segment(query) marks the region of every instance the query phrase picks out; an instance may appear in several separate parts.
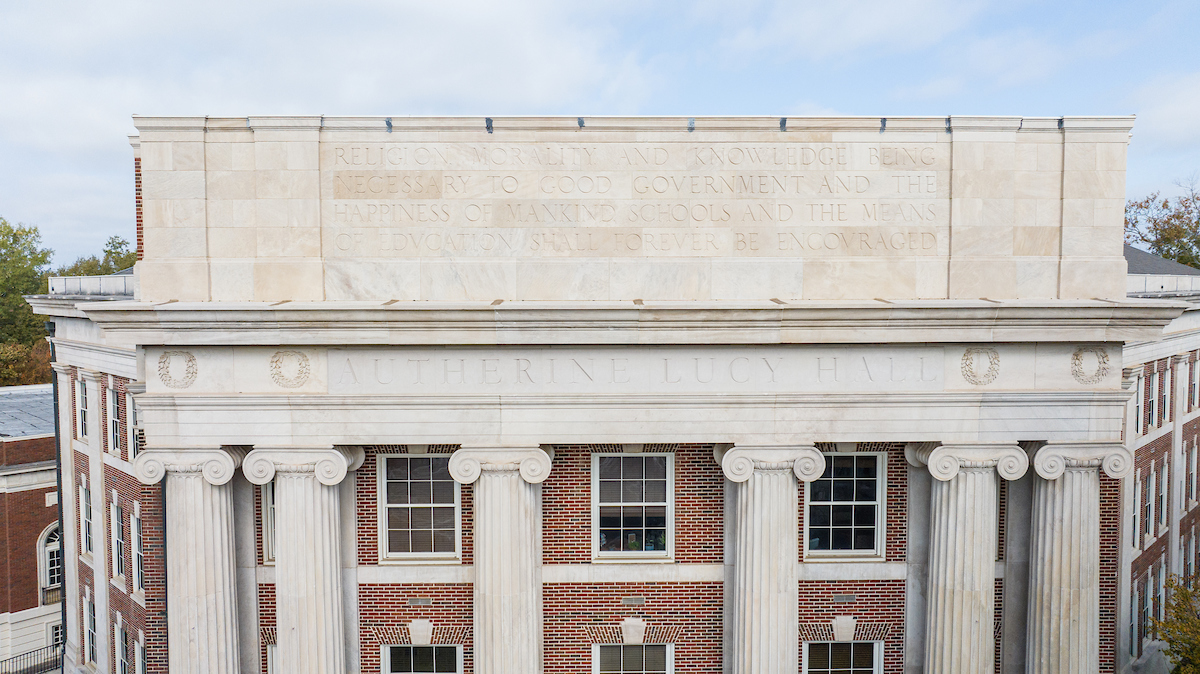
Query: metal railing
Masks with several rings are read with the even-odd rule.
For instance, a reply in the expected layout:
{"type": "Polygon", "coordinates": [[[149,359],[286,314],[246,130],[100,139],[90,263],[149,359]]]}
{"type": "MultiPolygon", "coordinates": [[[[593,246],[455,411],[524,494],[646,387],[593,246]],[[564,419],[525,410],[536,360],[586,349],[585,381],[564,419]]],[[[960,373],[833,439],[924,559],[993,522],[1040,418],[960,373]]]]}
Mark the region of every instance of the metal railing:
{"type": "Polygon", "coordinates": [[[60,644],[46,647],[32,651],[4,660],[0,661],[0,674],[41,674],[61,670],[63,666],[64,646],[60,644]]]}

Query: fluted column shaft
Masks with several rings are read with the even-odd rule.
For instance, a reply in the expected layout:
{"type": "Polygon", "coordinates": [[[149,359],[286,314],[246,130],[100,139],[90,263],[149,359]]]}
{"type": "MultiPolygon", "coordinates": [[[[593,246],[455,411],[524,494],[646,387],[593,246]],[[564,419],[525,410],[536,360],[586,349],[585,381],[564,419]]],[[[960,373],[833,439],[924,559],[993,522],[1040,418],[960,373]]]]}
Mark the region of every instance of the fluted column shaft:
{"type": "Polygon", "coordinates": [[[1041,479],[1034,483],[1030,561],[1030,597],[1027,630],[1027,673],[1032,674],[1082,674],[1099,671],[1100,468],[1117,480],[1132,470],[1132,454],[1121,445],[1078,444],[1074,445],[1047,445],[1036,454],[1034,465],[1041,479]]]}
{"type": "Polygon", "coordinates": [[[320,674],[346,671],[345,659],[343,596],[341,577],[341,518],[338,485],[348,472],[362,464],[362,450],[322,449],[253,450],[246,458],[244,470],[251,483],[264,484],[274,478],[277,652],[279,671],[300,674],[320,674]]]}
{"type": "Polygon", "coordinates": [[[462,448],[451,457],[450,472],[458,482],[475,483],[474,568],[474,660],[476,674],[539,674],[542,670],[542,603],[540,525],[540,483],[549,475],[551,464],[549,454],[538,448],[462,448]]]}
{"type": "Polygon", "coordinates": [[[998,486],[997,473],[1007,479],[1018,479],[1028,470],[1028,457],[1016,444],[941,446],[927,444],[907,448],[910,462],[927,465],[934,479],[932,487],[925,654],[925,671],[930,674],[990,674],[994,669],[995,564],[997,545],[998,515],[997,506],[998,486]]]}
{"type": "Polygon", "coordinates": [[[239,450],[151,450],[140,453],[135,464],[135,473],[142,482],[152,485],[166,475],[165,495],[167,591],[168,662],[171,673],[198,674],[239,674],[238,624],[236,596],[236,568],[234,555],[233,502],[232,486],[228,483],[243,455],[239,450]]]}
{"type": "Polygon", "coordinates": [[[812,481],[824,472],[824,458],[813,446],[803,447],[739,447],[724,453],[720,460],[726,477],[736,483],[734,533],[734,583],[733,587],[731,661],[733,674],[772,674],[778,672],[795,672],[799,670],[798,627],[798,563],[797,478],[812,481]]]}

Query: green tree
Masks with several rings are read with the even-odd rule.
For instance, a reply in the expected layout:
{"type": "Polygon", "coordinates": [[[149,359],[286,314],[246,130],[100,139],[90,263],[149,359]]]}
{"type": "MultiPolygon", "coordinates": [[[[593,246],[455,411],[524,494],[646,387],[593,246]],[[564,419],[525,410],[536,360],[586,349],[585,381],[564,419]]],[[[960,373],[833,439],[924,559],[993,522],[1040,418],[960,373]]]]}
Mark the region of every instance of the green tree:
{"type": "Polygon", "coordinates": [[[1125,209],[1125,243],[1145,246],[1153,254],[1190,266],[1200,268],[1200,194],[1197,190],[1197,181],[1194,177],[1190,182],[1180,184],[1185,193],[1173,199],[1161,196],[1161,192],[1155,192],[1141,200],[1129,200],[1125,209]]]}
{"type": "Polygon", "coordinates": [[[79,276],[108,275],[132,267],[136,261],[136,250],[130,250],[128,241],[118,236],[111,236],[104,246],[102,258],[95,255],[78,258],[74,263],[61,267],[55,271],[55,276],[79,276]]]}
{"type": "Polygon", "coordinates": [[[23,295],[46,293],[46,274],[53,250],[41,247],[41,236],[36,226],[14,225],[0,217],[0,342],[14,342],[29,347],[45,335],[43,319],[33,314],[23,295]]]}
{"type": "Polygon", "coordinates": [[[1167,600],[1163,620],[1152,620],[1152,625],[1157,632],[1158,637],[1167,643],[1168,647],[1166,654],[1174,663],[1173,674],[1200,674],[1200,586],[1200,576],[1184,579],[1178,576],[1171,576],[1166,583],[1167,600]]]}

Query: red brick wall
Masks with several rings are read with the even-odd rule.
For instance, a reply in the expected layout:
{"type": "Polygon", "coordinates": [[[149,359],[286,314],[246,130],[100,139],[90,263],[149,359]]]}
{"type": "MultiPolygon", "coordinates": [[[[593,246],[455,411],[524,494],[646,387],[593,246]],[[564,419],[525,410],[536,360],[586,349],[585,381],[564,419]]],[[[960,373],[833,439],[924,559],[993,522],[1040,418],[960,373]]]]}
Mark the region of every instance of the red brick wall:
{"type": "Polygon", "coordinates": [[[51,436],[16,440],[0,439],[0,466],[13,466],[30,463],[55,460],[56,456],[55,447],[55,437],[51,436]]]}
{"type": "Polygon", "coordinates": [[[37,607],[40,603],[39,552],[39,542],[42,532],[53,523],[57,522],[58,512],[57,506],[46,507],[46,494],[56,492],[55,487],[0,493],[0,549],[6,552],[0,556],[0,612],[13,612],[37,607]]]}
{"type": "Polygon", "coordinates": [[[380,672],[382,645],[398,645],[394,636],[398,627],[406,628],[410,620],[427,619],[434,625],[433,643],[463,645],[464,672],[473,672],[473,643],[471,635],[473,619],[473,590],[471,584],[395,584],[383,585],[365,584],[359,586],[361,663],[361,672],[380,672]],[[430,605],[410,605],[410,600],[415,598],[430,599],[430,605]]]}
{"type": "MultiPolygon", "coordinates": [[[[152,514],[161,518],[160,503],[146,503],[156,498],[160,498],[158,486],[146,487],[131,476],[109,465],[105,465],[105,518],[110,518],[113,488],[118,492],[118,505],[122,508],[126,534],[126,547],[124,557],[126,573],[121,588],[109,583],[108,588],[109,594],[110,622],[114,622],[119,612],[130,635],[130,646],[129,661],[133,662],[133,644],[137,640],[139,629],[150,636],[148,616],[150,605],[148,600],[145,607],[133,598],[135,575],[133,556],[134,537],[130,519],[134,512],[134,502],[138,503],[142,514],[144,531],[151,528],[146,515],[152,514]],[[151,505],[151,511],[147,512],[147,505],[151,505]]],[[[160,535],[156,538],[146,537],[143,546],[147,562],[146,595],[154,589],[161,595],[161,583],[165,582],[165,577],[158,577],[159,587],[153,588],[148,563],[155,543],[161,551],[161,523],[156,528],[160,535]]],[[[106,537],[105,545],[111,561],[114,553],[111,535],[106,537]]]]}
{"type": "Polygon", "coordinates": [[[1108,477],[1101,470],[1100,479],[1100,609],[1100,672],[1116,672],[1117,653],[1118,585],[1120,550],[1120,522],[1121,518],[1120,495],[1120,481],[1108,477]]]}
{"type": "MultiPolygon", "coordinates": [[[[682,563],[720,563],[723,555],[724,477],[713,457],[713,444],[682,444],[674,447],[675,477],[675,503],[674,552],[676,561],[682,563]]],[[[554,468],[542,486],[543,512],[543,564],[591,563],[592,559],[591,540],[591,455],[600,451],[613,451],[612,447],[600,445],[555,445],[554,468]]],[[[657,447],[646,451],[662,451],[657,447]]]]}
{"type": "Polygon", "coordinates": [[[134,180],[135,202],[135,211],[136,260],[143,260],[143,215],[142,192],[142,180],[140,164],[140,158],[134,158],[134,180]]]}
{"type": "Polygon", "coordinates": [[[723,607],[723,583],[646,583],[590,584],[545,584],[543,591],[544,613],[545,673],[587,672],[591,656],[591,640],[588,629],[617,627],[625,617],[641,617],[653,628],[677,627],[675,654],[676,671],[721,673],[722,669],[723,607]],[[644,605],[624,605],[621,598],[632,596],[644,597],[644,605]]]}
{"type": "Polygon", "coordinates": [[[868,623],[878,630],[885,630],[883,671],[887,674],[903,674],[905,591],[905,580],[890,580],[886,581],[800,581],[799,586],[799,621],[801,625],[801,642],[805,640],[805,626],[829,626],[833,618],[839,616],[854,616],[859,623],[857,631],[862,632],[868,623]],[[853,603],[844,601],[847,595],[854,595],[853,603]]]}
{"type": "MultiPolygon", "coordinates": [[[[276,596],[274,584],[259,584],[258,589],[258,605],[260,634],[267,633],[274,635],[276,627],[276,596]]],[[[260,643],[260,672],[267,672],[267,641],[263,639],[260,643]]],[[[361,618],[362,608],[360,608],[360,620],[361,618]]],[[[272,638],[271,643],[275,643],[272,638]]]]}

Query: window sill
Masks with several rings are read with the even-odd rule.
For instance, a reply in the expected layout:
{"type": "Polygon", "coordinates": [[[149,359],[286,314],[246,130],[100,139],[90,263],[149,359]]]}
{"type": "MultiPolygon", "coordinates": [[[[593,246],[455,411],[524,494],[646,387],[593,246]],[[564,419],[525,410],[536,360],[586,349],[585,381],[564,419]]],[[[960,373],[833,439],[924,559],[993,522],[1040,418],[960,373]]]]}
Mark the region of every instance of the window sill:
{"type": "Polygon", "coordinates": [[[79,560],[93,570],[94,574],[94,567],[93,558],[91,553],[84,553],[79,555],[79,560]]]}
{"type": "Polygon", "coordinates": [[[395,557],[382,557],[378,560],[379,565],[425,565],[448,566],[459,566],[463,564],[461,557],[457,555],[453,557],[428,557],[418,556],[401,558],[395,557]]]}
{"type": "Polygon", "coordinates": [[[674,564],[676,561],[672,555],[667,555],[663,556],[657,555],[633,556],[635,555],[609,556],[602,556],[594,554],[592,561],[595,564],[674,564]]]}
{"type": "Polygon", "coordinates": [[[118,577],[111,578],[109,582],[113,587],[118,589],[123,592],[127,593],[127,589],[126,580],[124,576],[116,576],[118,577]]]}
{"type": "Polygon", "coordinates": [[[883,563],[887,561],[886,556],[873,552],[869,554],[845,554],[847,553],[814,554],[811,552],[805,552],[802,563],[883,563]]]}
{"type": "Polygon", "coordinates": [[[146,606],[145,595],[144,590],[137,590],[130,595],[132,599],[144,609],[146,606]]]}

